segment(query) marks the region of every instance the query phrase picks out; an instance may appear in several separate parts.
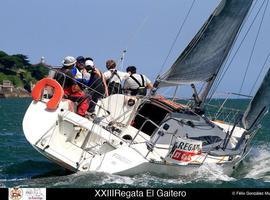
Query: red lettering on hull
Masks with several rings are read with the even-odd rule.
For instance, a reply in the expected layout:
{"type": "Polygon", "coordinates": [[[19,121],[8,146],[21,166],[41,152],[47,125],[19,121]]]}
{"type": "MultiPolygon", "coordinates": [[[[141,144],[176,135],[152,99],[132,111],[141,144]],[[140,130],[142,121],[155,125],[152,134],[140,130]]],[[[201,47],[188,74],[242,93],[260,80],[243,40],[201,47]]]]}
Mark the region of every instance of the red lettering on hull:
{"type": "Polygon", "coordinates": [[[181,149],[176,149],[173,154],[171,158],[175,160],[177,160],[183,162],[187,162],[191,161],[192,157],[193,156],[198,155],[201,153],[199,152],[188,152],[180,150],[181,149]]]}

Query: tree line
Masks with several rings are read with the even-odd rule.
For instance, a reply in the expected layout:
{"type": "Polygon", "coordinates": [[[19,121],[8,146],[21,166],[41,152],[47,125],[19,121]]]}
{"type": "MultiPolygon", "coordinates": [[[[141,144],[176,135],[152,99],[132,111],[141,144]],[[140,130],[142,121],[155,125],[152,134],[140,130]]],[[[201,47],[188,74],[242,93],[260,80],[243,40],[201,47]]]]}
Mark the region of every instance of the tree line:
{"type": "Polygon", "coordinates": [[[34,84],[39,80],[48,75],[48,69],[41,65],[32,65],[29,60],[28,56],[21,54],[9,55],[3,51],[0,51],[0,83],[1,85],[3,80],[10,80],[15,86],[16,87],[21,87],[29,91],[31,90],[31,84],[34,84]]]}

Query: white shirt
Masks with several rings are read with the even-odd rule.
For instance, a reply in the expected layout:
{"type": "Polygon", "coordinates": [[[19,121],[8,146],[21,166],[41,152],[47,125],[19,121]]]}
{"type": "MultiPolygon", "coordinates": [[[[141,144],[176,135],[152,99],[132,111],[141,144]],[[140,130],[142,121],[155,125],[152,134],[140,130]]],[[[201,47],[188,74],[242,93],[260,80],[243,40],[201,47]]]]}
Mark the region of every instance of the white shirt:
{"type": "MultiPolygon", "coordinates": [[[[130,77],[129,76],[127,80],[126,78],[126,80],[123,87],[125,89],[138,89],[140,87],[137,82],[130,77]]],[[[148,86],[146,85],[151,84],[151,81],[144,75],[142,75],[144,80],[144,85],[142,85],[142,79],[140,74],[133,74],[132,76],[139,82],[141,86],[148,86]]]]}
{"type": "Polygon", "coordinates": [[[122,72],[117,70],[118,77],[116,74],[112,76],[112,72],[113,72],[116,70],[114,69],[110,70],[109,70],[103,73],[105,80],[111,79],[110,80],[110,82],[121,83],[121,81],[126,80],[128,77],[129,79],[130,74],[125,72],[122,72]]]}

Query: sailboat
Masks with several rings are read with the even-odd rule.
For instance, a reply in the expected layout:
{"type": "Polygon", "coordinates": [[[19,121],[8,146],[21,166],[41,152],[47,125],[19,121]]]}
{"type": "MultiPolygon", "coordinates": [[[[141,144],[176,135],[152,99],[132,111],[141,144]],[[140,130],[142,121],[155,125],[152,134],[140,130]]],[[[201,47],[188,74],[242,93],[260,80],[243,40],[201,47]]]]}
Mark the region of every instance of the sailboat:
{"type": "Polygon", "coordinates": [[[233,46],[245,19],[251,8],[253,0],[222,0],[218,6],[174,63],[163,75],[158,76],[150,94],[146,96],[132,96],[121,94],[114,94],[99,101],[95,111],[96,118],[84,118],[74,112],[74,105],[68,100],[63,98],[63,89],[54,79],[46,78],[37,83],[33,91],[33,100],[25,114],[23,121],[23,129],[26,138],[33,147],[44,156],[61,166],[72,171],[97,172],[124,175],[132,175],[143,173],[163,174],[169,176],[187,175],[199,169],[202,165],[211,164],[222,166],[224,173],[229,174],[234,170],[249,152],[251,140],[259,130],[261,121],[266,114],[269,107],[270,97],[270,70],[266,74],[264,80],[244,112],[237,113],[236,117],[221,121],[216,118],[210,118],[205,111],[209,92],[213,86],[230,51],[233,46]],[[192,103],[184,104],[165,98],[158,93],[160,88],[176,86],[189,85],[193,90],[193,98],[192,103]],[[48,84],[55,89],[52,98],[42,93],[48,84]],[[202,83],[206,85],[200,94],[196,91],[196,85],[202,83]]]}

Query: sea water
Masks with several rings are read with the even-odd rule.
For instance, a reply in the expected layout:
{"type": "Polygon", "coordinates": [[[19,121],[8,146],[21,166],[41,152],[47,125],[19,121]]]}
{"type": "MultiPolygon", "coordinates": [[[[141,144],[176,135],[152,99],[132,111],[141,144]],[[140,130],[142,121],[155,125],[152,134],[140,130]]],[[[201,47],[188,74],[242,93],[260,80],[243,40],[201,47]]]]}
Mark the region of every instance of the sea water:
{"type": "MultiPolygon", "coordinates": [[[[22,187],[68,187],[72,188],[77,187],[83,187],[126,188],[141,187],[186,188],[248,188],[252,187],[257,188],[270,188],[270,113],[264,120],[262,128],[253,140],[251,151],[245,159],[234,172],[230,177],[224,174],[221,167],[216,165],[204,165],[194,174],[184,177],[178,177],[170,178],[153,176],[149,174],[142,174],[134,176],[121,176],[102,173],[71,173],[51,162],[35,150],[27,141],[24,136],[22,128],[22,122],[24,114],[32,99],[25,99],[0,99],[0,187],[13,187],[17,186],[22,187]]],[[[242,100],[233,100],[234,107],[240,107],[247,103],[242,100]]]]}

